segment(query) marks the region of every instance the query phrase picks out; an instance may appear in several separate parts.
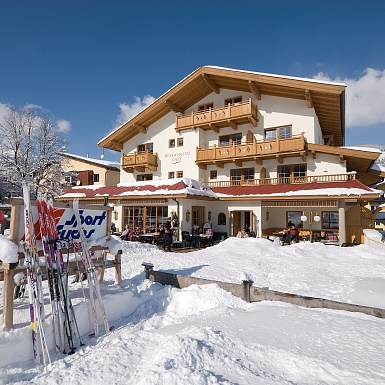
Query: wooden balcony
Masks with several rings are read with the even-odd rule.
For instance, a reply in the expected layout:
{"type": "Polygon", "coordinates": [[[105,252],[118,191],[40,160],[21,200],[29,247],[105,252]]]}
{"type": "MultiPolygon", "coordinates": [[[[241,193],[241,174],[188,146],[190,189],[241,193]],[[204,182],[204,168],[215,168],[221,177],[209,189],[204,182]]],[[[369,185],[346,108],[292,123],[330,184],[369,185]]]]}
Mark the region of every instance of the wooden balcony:
{"type": "Polygon", "coordinates": [[[135,170],[141,172],[145,172],[146,167],[147,168],[152,171],[156,171],[158,167],[158,154],[156,153],[154,154],[150,152],[146,151],[147,152],[139,153],[135,152],[132,154],[123,154],[122,159],[122,167],[124,171],[133,173],[135,170]]]}
{"type": "Polygon", "coordinates": [[[297,177],[288,177],[266,178],[257,179],[239,180],[215,181],[205,182],[205,184],[212,188],[217,187],[245,186],[274,185],[280,184],[305,183],[335,182],[351,181],[356,179],[356,173],[352,174],[344,174],[322,175],[309,176],[297,177]]]}
{"type": "Polygon", "coordinates": [[[256,127],[258,122],[258,110],[257,106],[253,104],[251,98],[248,101],[237,103],[233,105],[229,104],[223,107],[210,109],[206,111],[196,112],[179,116],[176,116],[176,121],[175,130],[180,131],[193,128],[200,128],[206,130],[213,130],[219,133],[219,129],[225,127],[232,127],[235,131],[240,124],[245,124],[250,123],[256,127]]]}
{"type": "Polygon", "coordinates": [[[255,161],[260,165],[264,159],[272,159],[276,158],[281,164],[284,157],[300,156],[304,157],[306,154],[306,140],[303,134],[299,136],[285,139],[278,138],[272,141],[256,141],[238,144],[234,144],[223,146],[216,146],[205,148],[197,148],[196,155],[196,163],[200,168],[205,169],[208,164],[214,164],[218,167],[223,167],[223,163],[234,163],[238,166],[242,166],[242,162],[249,161],[255,161]]]}

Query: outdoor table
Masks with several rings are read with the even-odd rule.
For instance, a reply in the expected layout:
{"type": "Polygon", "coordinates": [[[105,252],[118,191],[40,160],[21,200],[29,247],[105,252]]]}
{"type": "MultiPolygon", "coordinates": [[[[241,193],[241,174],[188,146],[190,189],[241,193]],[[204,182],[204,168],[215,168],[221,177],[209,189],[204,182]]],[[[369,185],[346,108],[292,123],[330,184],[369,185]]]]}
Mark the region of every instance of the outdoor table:
{"type": "Polygon", "coordinates": [[[145,243],[150,243],[152,244],[159,238],[160,234],[161,233],[150,233],[146,234],[141,234],[139,237],[140,242],[145,243]]]}

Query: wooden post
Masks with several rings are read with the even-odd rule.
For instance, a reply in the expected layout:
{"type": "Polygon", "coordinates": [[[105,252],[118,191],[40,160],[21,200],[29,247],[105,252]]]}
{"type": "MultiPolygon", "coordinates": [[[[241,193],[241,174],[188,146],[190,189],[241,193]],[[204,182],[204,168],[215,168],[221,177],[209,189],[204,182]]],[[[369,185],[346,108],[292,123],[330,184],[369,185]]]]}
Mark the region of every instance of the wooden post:
{"type": "Polygon", "coordinates": [[[121,258],[122,252],[120,249],[117,254],[115,256],[116,265],[115,268],[115,279],[118,285],[120,286],[121,284],[121,258]]]}
{"type": "Polygon", "coordinates": [[[15,284],[14,281],[15,269],[18,263],[14,263],[10,264],[3,264],[4,270],[4,282],[3,305],[3,321],[4,325],[8,328],[13,328],[13,296],[15,284]]]}
{"type": "Polygon", "coordinates": [[[242,298],[243,300],[250,303],[251,302],[250,291],[251,288],[253,284],[253,281],[251,280],[243,280],[242,283],[242,290],[243,288],[242,298]]]}

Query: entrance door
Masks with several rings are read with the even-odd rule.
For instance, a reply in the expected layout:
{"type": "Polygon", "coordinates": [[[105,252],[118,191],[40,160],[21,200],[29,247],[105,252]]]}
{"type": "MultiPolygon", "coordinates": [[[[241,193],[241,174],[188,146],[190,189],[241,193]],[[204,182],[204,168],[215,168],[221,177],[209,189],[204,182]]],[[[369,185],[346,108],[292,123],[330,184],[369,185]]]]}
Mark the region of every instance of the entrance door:
{"type": "Polygon", "coordinates": [[[192,206],[192,226],[194,231],[194,229],[199,230],[197,229],[201,228],[203,229],[204,221],[204,206],[192,206]]]}
{"type": "Polygon", "coordinates": [[[250,228],[250,231],[255,231],[252,227],[252,216],[253,212],[251,211],[240,211],[236,210],[238,211],[231,211],[230,214],[231,224],[230,222],[231,230],[231,236],[237,236],[238,232],[243,228],[247,229],[246,230],[250,228]]]}

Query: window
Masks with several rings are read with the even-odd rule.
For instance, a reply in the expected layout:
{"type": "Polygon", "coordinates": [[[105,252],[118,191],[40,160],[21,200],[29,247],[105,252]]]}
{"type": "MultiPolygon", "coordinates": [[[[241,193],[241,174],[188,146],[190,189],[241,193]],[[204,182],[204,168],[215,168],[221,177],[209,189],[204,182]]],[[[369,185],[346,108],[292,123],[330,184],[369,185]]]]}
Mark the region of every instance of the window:
{"type": "Polygon", "coordinates": [[[137,176],[137,181],[144,181],[153,180],[153,175],[151,174],[140,174],[138,175],[137,176]]]}
{"type": "Polygon", "coordinates": [[[321,213],[322,223],[322,228],[329,229],[338,229],[339,227],[339,223],[338,212],[323,212],[321,213]]]}
{"type": "Polygon", "coordinates": [[[97,184],[100,180],[100,178],[99,174],[94,174],[93,176],[93,180],[94,184],[96,182],[97,184]]]}
{"type": "Polygon", "coordinates": [[[305,164],[298,164],[296,165],[292,165],[278,166],[277,173],[280,180],[279,182],[282,183],[289,183],[301,181],[306,177],[306,173],[307,171],[306,169],[307,165],[305,164]]]}
{"type": "Polygon", "coordinates": [[[183,146],[184,143],[183,138],[178,138],[177,141],[177,146],[179,147],[183,146]]]}
{"type": "Polygon", "coordinates": [[[208,103],[204,104],[198,106],[198,111],[207,111],[211,108],[213,108],[213,103],[208,103]]]}
{"type": "Polygon", "coordinates": [[[218,214],[218,225],[226,225],[226,215],[222,212],[218,214]]]}
{"type": "Polygon", "coordinates": [[[301,220],[302,212],[300,211],[287,211],[286,214],[286,222],[288,226],[293,224],[297,227],[301,228],[303,227],[303,223],[301,220]]]}
{"type": "Polygon", "coordinates": [[[217,179],[217,170],[213,170],[211,171],[210,172],[210,179],[217,179]]]}
{"type": "Polygon", "coordinates": [[[237,145],[237,144],[241,144],[242,136],[242,134],[241,133],[237,133],[238,134],[220,136],[219,139],[219,145],[224,146],[233,144],[233,143],[237,145]]]}
{"type": "Polygon", "coordinates": [[[248,168],[242,169],[238,168],[240,169],[234,169],[230,170],[230,178],[231,184],[239,185],[246,181],[254,180],[254,168],[248,168]]]}
{"type": "Polygon", "coordinates": [[[172,171],[168,173],[168,179],[174,179],[175,177],[175,173],[176,172],[172,171]]]}
{"type": "Polygon", "coordinates": [[[175,139],[170,139],[169,142],[169,148],[171,148],[175,147],[176,142],[175,139]]]}
{"type": "Polygon", "coordinates": [[[277,136],[282,140],[286,139],[291,138],[291,126],[282,126],[284,127],[279,127],[267,129],[265,131],[265,139],[266,141],[271,140],[276,140],[277,136]]]}
{"type": "Polygon", "coordinates": [[[239,97],[235,97],[226,99],[225,100],[224,104],[226,105],[230,104],[232,105],[237,103],[241,103],[242,102],[242,98],[241,96],[237,96],[239,97]]]}
{"type": "Polygon", "coordinates": [[[153,143],[148,143],[146,144],[141,144],[137,146],[137,152],[140,154],[147,153],[145,152],[153,153],[153,143]]]}
{"type": "Polygon", "coordinates": [[[176,175],[177,173],[177,178],[183,178],[183,171],[177,171],[177,172],[176,175]]]}
{"type": "Polygon", "coordinates": [[[123,206],[123,228],[127,223],[131,229],[135,228],[137,225],[141,230],[152,231],[156,231],[161,225],[166,223],[168,216],[168,207],[155,207],[149,206],[139,207],[135,207],[123,206]]]}

